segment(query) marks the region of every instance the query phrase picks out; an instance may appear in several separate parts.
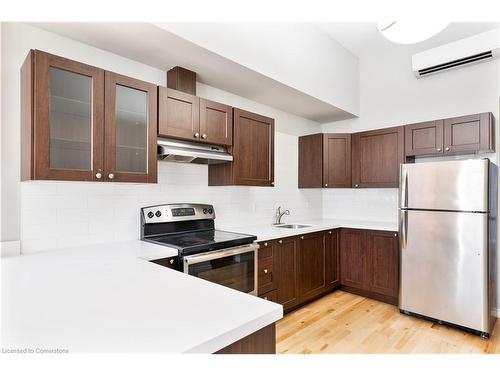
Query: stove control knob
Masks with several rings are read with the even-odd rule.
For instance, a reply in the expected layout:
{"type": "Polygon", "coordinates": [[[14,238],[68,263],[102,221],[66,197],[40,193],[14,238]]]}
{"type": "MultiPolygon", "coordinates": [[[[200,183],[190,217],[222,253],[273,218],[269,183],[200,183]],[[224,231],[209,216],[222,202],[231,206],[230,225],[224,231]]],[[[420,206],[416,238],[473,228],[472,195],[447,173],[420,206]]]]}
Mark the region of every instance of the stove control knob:
{"type": "Polygon", "coordinates": [[[154,215],[153,212],[149,211],[151,212],[148,212],[147,216],[149,217],[147,218],[153,218],[154,215]]]}
{"type": "Polygon", "coordinates": [[[155,212],[156,217],[160,217],[162,215],[161,210],[160,212],[159,210],[155,212]]]}
{"type": "Polygon", "coordinates": [[[207,214],[208,212],[208,211],[205,207],[203,210],[203,214],[207,214]]]}
{"type": "Polygon", "coordinates": [[[213,214],[213,210],[211,207],[209,210],[208,208],[208,213],[211,214],[213,214]]]}

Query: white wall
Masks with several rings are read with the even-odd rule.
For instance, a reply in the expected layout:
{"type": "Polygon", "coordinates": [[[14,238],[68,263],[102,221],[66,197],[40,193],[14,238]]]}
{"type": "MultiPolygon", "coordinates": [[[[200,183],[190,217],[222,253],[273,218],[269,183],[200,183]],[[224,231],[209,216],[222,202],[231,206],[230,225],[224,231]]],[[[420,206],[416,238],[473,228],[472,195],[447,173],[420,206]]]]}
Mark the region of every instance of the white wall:
{"type": "Polygon", "coordinates": [[[2,241],[21,241],[23,253],[90,243],[139,238],[139,208],[148,205],[172,202],[205,202],[214,204],[218,215],[217,225],[224,227],[258,222],[272,223],[274,210],[281,204],[292,211],[291,220],[321,217],[321,190],[302,191],[297,188],[297,135],[320,131],[320,125],[315,123],[205,85],[198,84],[198,95],[262,114],[275,118],[276,132],[275,147],[275,188],[241,187],[207,187],[207,166],[168,163],[164,162],[159,163],[159,185],[136,184],[59,182],[45,182],[37,181],[20,183],[19,172],[20,138],[20,94],[19,69],[30,48],[36,48],[157,84],[165,85],[165,72],[30,26],[19,24],[3,24],[2,36],[2,107],[7,110],[2,113],[2,194],[2,241]]]}
{"type": "Polygon", "coordinates": [[[358,58],[316,26],[305,23],[168,23],[158,25],[188,40],[249,68],[355,115],[359,114],[359,91],[358,58]]]}
{"type": "MultiPolygon", "coordinates": [[[[500,120],[498,103],[499,93],[499,61],[496,60],[419,79],[414,78],[411,68],[411,56],[406,53],[397,55],[383,54],[370,56],[360,59],[360,118],[346,120],[322,125],[323,132],[353,132],[406,124],[415,122],[489,111],[494,113],[497,125],[500,120]]],[[[354,217],[395,221],[397,217],[397,189],[348,189],[344,190],[330,189],[323,192],[324,206],[324,215],[328,217],[341,217],[347,214],[354,217]]],[[[497,155],[487,155],[495,160],[497,155]]]]}
{"type": "MultiPolygon", "coordinates": [[[[498,125],[500,118],[499,113],[500,83],[500,64],[498,60],[471,66],[419,79],[415,78],[411,71],[411,57],[406,55],[391,55],[383,54],[360,60],[360,118],[322,125],[324,132],[354,132],[391,126],[403,125],[409,123],[481,112],[492,112],[495,117],[496,148],[500,148],[498,125]]],[[[342,217],[349,215],[353,218],[369,218],[373,220],[396,220],[398,200],[397,189],[325,189],[323,193],[323,214],[327,217],[342,217]]],[[[498,163],[498,153],[494,154],[472,156],[474,157],[489,157],[498,163]]],[[[498,292],[497,300],[500,301],[500,279],[499,277],[498,292]]],[[[500,275],[500,261],[496,273],[500,275]]],[[[500,317],[500,307],[496,315],[500,317]]]]}

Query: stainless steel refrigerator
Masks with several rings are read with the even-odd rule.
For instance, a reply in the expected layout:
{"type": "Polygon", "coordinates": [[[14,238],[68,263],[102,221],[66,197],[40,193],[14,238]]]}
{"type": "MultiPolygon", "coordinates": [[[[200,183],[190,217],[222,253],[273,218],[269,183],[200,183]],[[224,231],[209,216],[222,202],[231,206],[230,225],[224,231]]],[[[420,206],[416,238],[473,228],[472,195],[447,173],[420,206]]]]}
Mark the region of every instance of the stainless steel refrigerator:
{"type": "Polygon", "coordinates": [[[407,164],[401,165],[399,197],[399,223],[401,260],[399,305],[401,312],[468,329],[485,337],[489,336],[495,322],[496,304],[496,233],[497,179],[496,166],[487,159],[478,159],[407,164]]]}

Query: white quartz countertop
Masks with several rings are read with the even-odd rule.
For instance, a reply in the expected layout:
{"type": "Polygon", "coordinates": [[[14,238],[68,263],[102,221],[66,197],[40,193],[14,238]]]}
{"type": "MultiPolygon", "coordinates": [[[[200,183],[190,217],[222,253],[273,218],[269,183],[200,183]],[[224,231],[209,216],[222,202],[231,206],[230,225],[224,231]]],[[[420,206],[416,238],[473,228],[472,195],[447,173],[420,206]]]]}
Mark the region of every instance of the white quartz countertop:
{"type": "Polygon", "coordinates": [[[348,220],[324,219],[322,220],[306,220],[294,222],[290,222],[289,224],[298,224],[309,225],[308,227],[295,229],[279,228],[270,224],[249,225],[233,227],[223,227],[218,229],[251,234],[257,236],[257,241],[264,241],[316,232],[330,229],[341,228],[366,229],[371,230],[394,231],[398,231],[398,226],[397,222],[356,221],[348,220]]]}
{"type": "Polygon", "coordinates": [[[72,352],[161,352],[176,353],[187,352],[212,353],[280,319],[283,315],[282,306],[274,303],[181,273],[147,261],[177,255],[177,250],[137,240],[125,242],[103,244],[10,257],[1,259],[2,281],[2,347],[9,349],[37,348],[48,349],[66,349],[72,352]]]}

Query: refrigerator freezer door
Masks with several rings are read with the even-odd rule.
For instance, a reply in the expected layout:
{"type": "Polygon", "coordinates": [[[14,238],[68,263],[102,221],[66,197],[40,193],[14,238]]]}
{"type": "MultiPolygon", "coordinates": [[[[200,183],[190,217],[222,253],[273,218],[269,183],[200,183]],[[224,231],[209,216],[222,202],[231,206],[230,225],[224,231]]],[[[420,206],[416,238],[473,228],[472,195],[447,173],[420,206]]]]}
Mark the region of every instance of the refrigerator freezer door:
{"type": "Polygon", "coordinates": [[[489,323],[487,273],[488,257],[487,238],[488,214],[427,211],[411,211],[400,210],[401,250],[400,309],[484,332],[489,332],[489,323]]]}
{"type": "Polygon", "coordinates": [[[400,182],[400,192],[399,203],[401,208],[424,209],[488,212],[488,179],[489,159],[476,160],[451,161],[405,164],[401,165],[400,182]]]}

